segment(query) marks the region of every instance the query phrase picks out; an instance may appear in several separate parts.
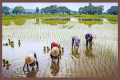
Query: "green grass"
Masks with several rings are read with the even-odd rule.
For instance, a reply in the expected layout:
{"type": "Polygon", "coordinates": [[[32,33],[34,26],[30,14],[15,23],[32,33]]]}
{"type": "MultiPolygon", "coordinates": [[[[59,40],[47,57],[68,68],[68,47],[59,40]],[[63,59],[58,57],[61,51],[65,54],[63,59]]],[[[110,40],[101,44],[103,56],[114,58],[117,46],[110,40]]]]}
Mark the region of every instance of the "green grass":
{"type": "Polygon", "coordinates": [[[79,23],[82,23],[89,26],[90,27],[95,24],[97,24],[102,25],[103,23],[103,21],[79,21],[79,23]]]}
{"type": "MultiPolygon", "coordinates": [[[[10,15],[8,16],[2,15],[2,25],[6,25],[6,26],[10,24],[12,22],[13,22],[17,25],[23,25],[24,24],[26,19],[30,19],[41,18],[67,18],[63,16],[74,16],[71,18],[90,18],[94,19],[99,18],[105,18],[118,20],[118,15],[62,15],[60,16],[59,14],[51,15],[44,15],[38,14],[40,15],[10,15]]],[[[42,23],[51,24],[49,25],[63,24],[67,23],[69,21],[42,21],[42,23]]],[[[80,23],[89,24],[90,27],[92,24],[102,24],[102,21],[92,21],[94,22],[86,21],[88,22],[84,21],[79,21],[80,23]]],[[[111,24],[115,24],[119,21],[110,21],[111,24]]],[[[35,24],[39,24],[39,23],[37,20],[35,24]]],[[[70,28],[73,27],[72,25],[70,28]]]]}
{"type": "Polygon", "coordinates": [[[43,23],[53,25],[61,24],[65,24],[70,21],[40,21],[43,23]]]}
{"type": "Polygon", "coordinates": [[[118,19],[118,15],[79,15],[81,14],[73,15],[67,15],[67,14],[59,16],[61,15],[59,14],[52,15],[50,14],[47,15],[43,14],[45,15],[40,14],[36,15],[37,14],[34,14],[30,15],[10,15],[8,16],[2,15],[2,20],[15,19],[22,19],[20,18],[24,19],[28,19],[39,18],[49,18],[47,17],[52,18],[60,18],[58,17],[63,18],[65,18],[65,16],[72,16],[74,18],[95,18],[93,19],[98,18],[105,18],[112,19],[110,18],[117,19],[118,19]]]}

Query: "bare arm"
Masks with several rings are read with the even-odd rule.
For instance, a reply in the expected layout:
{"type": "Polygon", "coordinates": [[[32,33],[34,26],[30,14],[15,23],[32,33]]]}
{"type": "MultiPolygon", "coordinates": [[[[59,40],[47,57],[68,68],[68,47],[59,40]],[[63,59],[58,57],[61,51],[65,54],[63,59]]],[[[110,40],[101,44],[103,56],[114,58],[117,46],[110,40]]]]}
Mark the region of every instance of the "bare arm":
{"type": "MultiPolygon", "coordinates": [[[[26,64],[26,62],[23,67],[23,71],[24,69],[24,68],[26,64]]],[[[28,65],[27,64],[27,66],[28,66],[28,65]]]]}
{"type": "Polygon", "coordinates": [[[36,61],[37,68],[38,70],[38,61],[36,61]]]}
{"type": "Polygon", "coordinates": [[[74,40],[72,37],[72,47],[73,49],[74,40]]]}

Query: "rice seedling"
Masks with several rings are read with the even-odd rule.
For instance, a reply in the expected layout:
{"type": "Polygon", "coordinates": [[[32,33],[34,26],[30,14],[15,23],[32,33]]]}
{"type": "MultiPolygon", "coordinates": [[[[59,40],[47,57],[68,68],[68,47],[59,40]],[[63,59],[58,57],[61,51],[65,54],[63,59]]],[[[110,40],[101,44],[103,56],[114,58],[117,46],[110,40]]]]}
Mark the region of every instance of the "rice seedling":
{"type": "Polygon", "coordinates": [[[91,67],[91,73],[93,77],[93,72],[91,67]]]}
{"type": "Polygon", "coordinates": [[[9,78],[11,78],[11,75],[9,75],[9,78]]]}
{"type": "Polygon", "coordinates": [[[13,77],[13,73],[11,73],[12,78],[13,77]]]}
{"type": "Polygon", "coordinates": [[[21,75],[21,71],[20,69],[20,73],[21,75]]]}
{"type": "Polygon", "coordinates": [[[98,77],[98,73],[96,67],[95,68],[95,69],[97,77],[98,77]]]}
{"type": "Polygon", "coordinates": [[[62,69],[61,67],[61,71],[62,73],[62,69]]]}
{"type": "Polygon", "coordinates": [[[62,54],[64,51],[64,47],[62,47],[62,54]]]}
{"type": "Polygon", "coordinates": [[[109,67],[111,71],[111,65],[109,63],[109,67]]]}
{"type": "Polygon", "coordinates": [[[62,71],[61,78],[63,76],[63,72],[62,71]]]}
{"type": "Polygon", "coordinates": [[[39,77],[41,73],[41,68],[40,70],[39,77]]]}
{"type": "Polygon", "coordinates": [[[106,73],[108,76],[108,70],[106,68],[106,73]]]}
{"type": "Polygon", "coordinates": [[[58,48],[61,49],[60,43],[59,45],[58,43],[58,48]]]}
{"type": "Polygon", "coordinates": [[[71,66],[70,65],[71,73],[73,73],[73,70],[71,66]]]}
{"type": "Polygon", "coordinates": [[[110,79],[112,77],[110,73],[110,79]]]}
{"type": "Polygon", "coordinates": [[[89,67],[90,69],[90,65],[88,61],[86,61],[89,67]]]}
{"type": "Polygon", "coordinates": [[[83,72],[80,68],[81,72],[80,78],[81,77],[83,77],[83,72]]]}
{"type": "Polygon", "coordinates": [[[49,74],[48,72],[48,76],[49,78],[49,74]]]}
{"type": "Polygon", "coordinates": [[[115,64],[116,68],[116,72],[118,69],[117,64],[116,66],[115,64]]]}
{"type": "Polygon", "coordinates": [[[66,73],[67,71],[67,62],[65,60],[66,69],[66,73]]]}
{"type": "Polygon", "coordinates": [[[98,68],[100,72],[100,65],[98,65],[98,68]]]}
{"type": "Polygon", "coordinates": [[[5,63],[8,64],[9,62],[7,59],[5,63]]]}
{"type": "Polygon", "coordinates": [[[112,75],[115,76],[114,74],[114,70],[112,70],[112,75]]]}
{"type": "Polygon", "coordinates": [[[43,74],[43,76],[44,78],[47,70],[47,69],[48,68],[46,68],[43,74]]]}
{"type": "Polygon", "coordinates": [[[85,62],[82,58],[83,65],[85,65],[85,62]]]}
{"type": "Polygon", "coordinates": [[[4,65],[6,61],[5,60],[5,59],[2,60],[3,62],[4,65]]]}
{"type": "Polygon", "coordinates": [[[4,43],[3,46],[8,46],[8,43],[4,43]]]}
{"type": "Polygon", "coordinates": [[[77,71],[76,73],[76,78],[77,76],[77,71]]]}
{"type": "Polygon", "coordinates": [[[16,71],[13,72],[16,74],[16,71]]]}

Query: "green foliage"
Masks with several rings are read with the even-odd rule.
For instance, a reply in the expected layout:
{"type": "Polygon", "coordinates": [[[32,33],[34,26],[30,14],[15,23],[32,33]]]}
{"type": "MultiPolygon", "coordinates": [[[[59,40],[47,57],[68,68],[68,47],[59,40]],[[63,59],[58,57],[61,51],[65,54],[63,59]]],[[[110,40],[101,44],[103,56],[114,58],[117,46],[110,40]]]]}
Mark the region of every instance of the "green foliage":
{"type": "Polygon", "coordinates": [[[40,21],[43,23],[53,25],[61,24],[65,24],[70,21],[40,21]]]}
{"type": "Polygon", "coordinates": [[[97,24],[102,25],[103,23],[103,21],[79,21],[79,23],[82,23],[89,26],[90,27],[95,24],[97,24]]]}
{"type": "Polygon", "coordinates": [[[99,15],[100,13],[101,15],[104,9],[104,6],[103,5],[97,6],[95,6],[90,3],[89,4],[89,5],[84,7],[80,7],[78,10],[79,14],[88,14],[92,15],[96,13],[99,15]]]}
{"type": "Polygon", "coordinates": [[[77,11],[72,12],[76,15],[77,11]]]}
{"type": "Polygon", "coordinates": [[[109,14],[118,15],[118,6],[111,6],[111,8],[107,10],[108,15],[109,14]]]}
{"type": "Polygon", "coordinates": [[[2,6],[2,13],[4,13],[5,15],[6,12],[9,13],[8,9],[9,11],[10,9],[10,8],[6,6],[2,6]]]}
{"type": "Polygon", "coordinates": [[[5,59],[1,60],[4,62],[2,63],[5,63],[5,59]]]}
{"type": "Polygon", "coordinates": [[[19,14],[24,13],[25,13],[25,9],[21,6],[17,6],[13,9],[12,13],[14,14],[15,12],[16,16],[19,12],[19,14]]]}
{"type": "Polygon", "coordinates": [[[7,65],[9,63],[7,59],[6,62],[7,65]]]}
{"type": "Polygon", "coordinates": [[[4,13],[6,15],[10,14],[9,13],[9,11],[5,10],[4,13]]]}
{"type": "MultiPolygon", "coordinates": [[[[58,15],[60,14],[48,15],[44,15],[40,14],[36,15],[31,14],[33,15],[10,15],[8,16],[2,15],[2,25],[8,26],[8,24],[9,26],[11,22],[13,22],[17,25],[23,25],[25,23],[25,19],[34,19],[37,18],[35,19],[40,18],[54,18],[52,19],[57,18],[64,18],[61,16],[58,15]]],[[[81,15],[75,14],[77,15],[70,15],[74,17],[72,18],[89,18],[87,19],[91,18],[93,19],[104,18],[117,20],[115,21],[110,21],[111,24],[115,24],[118,23],[117,19],[118,21],[118,15],[81,15]]],[[[70,21],[56,21],[58,20],[54,21],[50,20],[51,21],[48,20],[46,21],[40,21],[43,23],[50,24],[50,25],[65,24],[68,22],[70,21]]],[[[82,21],[80,22],[88,24],[89,22],[89,27],[93,24],[101,24],[104,22],[100,21],[94,21],[96,22],[91,21],[93,22],[89,21],[82,21]]],[[[39,24],[39,21],[36,21],[36,24],[39,24]]],[[[64,16],[70,16],[68,15],[64,14],[66,15],[64,16]]]]}
{"type": "Polygon", "coordinates": [[[36,12],[38,15],[39,10],[38,6],[37,8],[36,6],[36,12]]]}

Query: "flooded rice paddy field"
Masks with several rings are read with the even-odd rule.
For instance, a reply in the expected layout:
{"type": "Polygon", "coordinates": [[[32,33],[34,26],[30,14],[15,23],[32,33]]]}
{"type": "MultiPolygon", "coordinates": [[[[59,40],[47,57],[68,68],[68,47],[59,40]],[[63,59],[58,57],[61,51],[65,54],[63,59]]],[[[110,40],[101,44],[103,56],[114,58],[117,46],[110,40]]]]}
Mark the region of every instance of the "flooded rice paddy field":
{"type": "MultiPolygon", "coordinates": [[[[2,28],[2,44],[7,43],[8,43],[8,39],[15,42],[14,43],[14,47],[9,46],[11,45],[6,46],[2,46],[2,59],[8,60],[11,65],[8,67],[2,65],[2,77],[16,77],[14,78],[21,77],[38,77],[36,78],[45,77],[117,77],[118,75],[118,23],[114,24],[113,24],[108,21],[102,21],[102,24],[98,24],[88,25],[84,23],[77,21],[63,21],[64,24],[57,24],[62,22],[55,23],[55,25],[53,20],[51,25],[50,22],[41,21],[37,22],[36,20],[28,20],[22,25],[17,25],[13,22],[12,22],[7,26],[3,25],[2,28]],[[46,48],[47,46],[50,48],[52,42],[56,42],[60,44],[62,48],[63,47],[64,47],[64,51],[61,56],[60,62],[58,63],[52,63],[52,61],[50,57],[50,51],[43,51],[45,45],[46,48]],[[23,71],[23,66],[25,62],[25,57],[29,50],[30,51],[32,50],[36,52],[36,53],[39,65],[39,71],[35,71],[37,67],[29,67],[30,71],[26,72],[23,71]],[[72,43],[72,36],[74,35],[78,36],[81,40],[79,47],[78,52],[72,51],[71,47],[72,43]],[[85,45],[86,45],[85,36],[86,33],[92,33],[94,37],[93,38],[93,42],[92,49],[87,49],[85,45]],[[18,40],[20,40],[21,44],[22,45],[18,45],[18,40]]],[[[27,71],[26,67],[25,70],[27,71]]]]}

